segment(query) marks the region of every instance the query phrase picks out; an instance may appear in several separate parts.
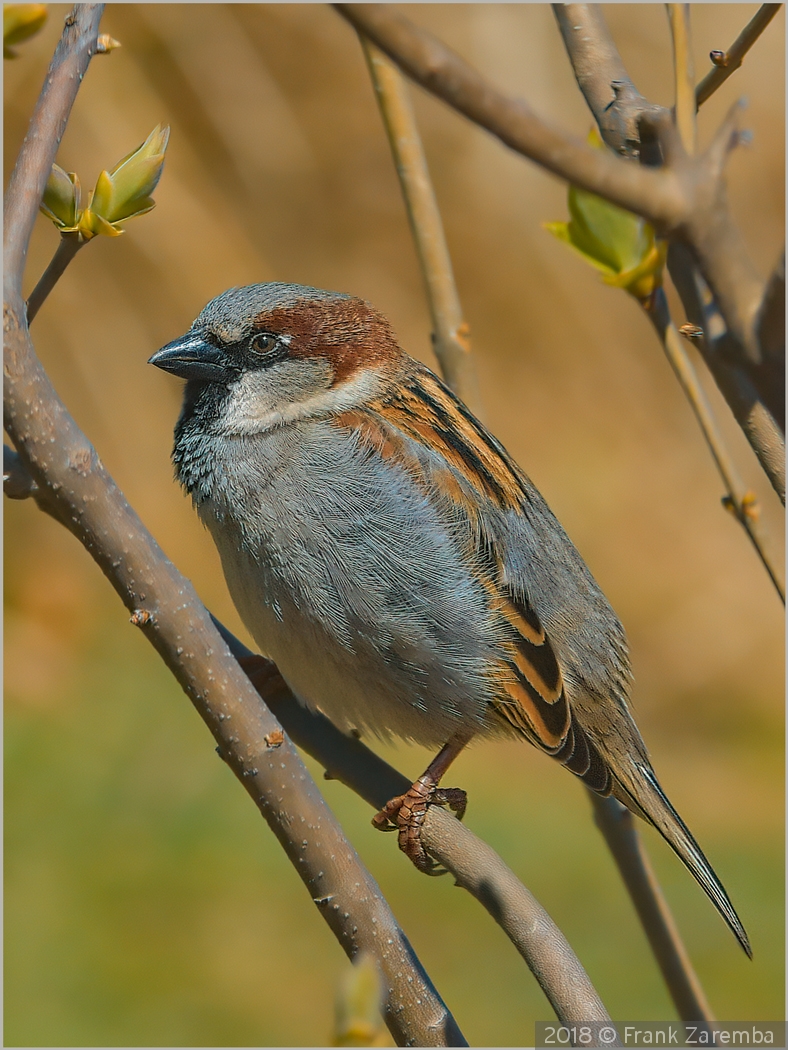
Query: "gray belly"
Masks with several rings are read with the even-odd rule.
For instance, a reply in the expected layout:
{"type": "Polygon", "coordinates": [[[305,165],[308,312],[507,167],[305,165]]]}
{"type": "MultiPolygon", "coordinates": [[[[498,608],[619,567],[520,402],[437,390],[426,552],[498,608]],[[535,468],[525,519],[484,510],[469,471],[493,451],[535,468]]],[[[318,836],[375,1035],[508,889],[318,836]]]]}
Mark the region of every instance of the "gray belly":
{"type": "Polygon", "coordinates": [[[459,541],[409,477],[359,446],[354,437],[324,423],[311,423],[296,435],[283,431],[244,439],[226,456],[223,491],[197,508],[217,543],[230,593],[246,626],[262,650],[275,660],[286,681],[303,702],[321,710],[341,728],[402,736],[433,746],[441,745],[462,724],[485,730],[491,687],[486,672],[495,644],[484,591],[466,570],[459,552],[459,541]]]}

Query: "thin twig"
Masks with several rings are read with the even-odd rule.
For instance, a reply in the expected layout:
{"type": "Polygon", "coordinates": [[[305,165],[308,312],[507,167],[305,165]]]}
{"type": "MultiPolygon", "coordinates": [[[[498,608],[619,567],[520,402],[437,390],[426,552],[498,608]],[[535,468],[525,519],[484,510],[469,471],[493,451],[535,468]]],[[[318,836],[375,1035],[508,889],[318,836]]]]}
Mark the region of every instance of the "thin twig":
{"type": "MultiPolygon", "coordinates": [[[[492,849],[446,810],[432,806],[422,829],[422,842],[431,855],[488,910],[524,958],[563,1024],[591,1021],[609,1021],[609,1016],[571,947],[552,919],[492,849]]],[[[296,743],[325,767],[326,775],[345,784],[377,810],[391,798],[407,790],[411,782],[356,739],[344,735],[322,714],[310,711],[297,702],[271,660],[256,656],[224,627],[214,620],[229,648],[244,667],[258,691],[296,743]]]]}
{"type": "Polygon", "coordinates": [[[683,1021],[694,1023],[713,1022],[714,1018],[702,988],[685,949],[676,925],[635,827],[632,815],[623,805],[613,798],[603,798],[594,792],[588,791],[594,810],[594,818],[608,845],[631,897],[679,1016],[683,1021]]]}
{"type": "Polygon", "coordinates": [[[463,317],[442,222],[406,83],[398,69],[380,50],[359,34],[400,182],[427,294],[433,329],[433,346],[445,381],[469,406],[477,416],[481,415],[480,395],[470,346],[469,329],[463,317]]]}
{"type": "Polygon", "coordinates": [[[674,61],[675,105],[676,123],[685,153],[690,156],[696,152],[696,109],[694,91],[694,67],[692,57],[689,4],[683,3],[666,3],[671,31],[674,61]]]}
{"type": "Polygon", "coordinates": [[[189,696],[218,743],[221,754],[260,809],[302,879],[315,905],[351,959],[364,950],[373,954],[381,968],[386,1022],[399,1045],[468,1045],[397,924],[375,881],[362,865],[281,727],[259,698],[220,637],[189,582],[170,563],[124,498],[56,393],[35,354],[29,336],[21,293],[22,269],[40,197],[52,164],[55,136],[61,133],[97,37],[98,13],[89,5],[78,5],[67,20],[65,32],[52,63],[14,173],[5,208],[5,256],[14,266],[5,272],[5,426],[19,453],[21,464],[36,485],[35,502],[62,522],[86,547],[132,613],[131,622],[143,631],[189,696]]]}
{"type": "Polygon", "coordinates": [[[83,245],[89,243],[76,236],[61,237],[58,247],[52,259],[28,298],[27,305],[27,321],[29,326],[55,285],[69,264],[83,245]]]}
{"type": "Polygon", "coordinates": [[[727,333],[717,339],[712,339],[708,334],[710,327],[701,287],[702,280],[695,267],[690,253],[682,244],[671,244],[668,253],[668,267],[672,281],[681,299],[688,320],[704,333],[695,342],[728,405],[756,454],[760,463],[781,500],[785,505],[785,442],[783,430],[754,384],[752,376],[738,361],[738,355],[728,347],[732,337],[727,333]]]}
{"type": "MultiPolygon", "coordinates": [[[[646,312],[653,324],[668,359],[697,419],[726,489],[725,504],[744,528],[776,589],[785,605],[785,586],[773,554],[767,552],[767,542],[760,527],[758,502],[753,492],[746,488],[727,449],[711,408],[677,330],[671,321],[665,293],[660,288],[646,308],[646,312]]],[[[699,329],[695,339],[703,335],[699,329]]]]}
{"type": "Polygon", "coordinates": [[[783,5],[779,4],[762,4],[758,11],[726,52],[716,51],[711,52],[713,67],[700,82],[695,89],[695,100],[697,109],[724,83],[727,78],[741,66],[744,57],[783,5]]]}

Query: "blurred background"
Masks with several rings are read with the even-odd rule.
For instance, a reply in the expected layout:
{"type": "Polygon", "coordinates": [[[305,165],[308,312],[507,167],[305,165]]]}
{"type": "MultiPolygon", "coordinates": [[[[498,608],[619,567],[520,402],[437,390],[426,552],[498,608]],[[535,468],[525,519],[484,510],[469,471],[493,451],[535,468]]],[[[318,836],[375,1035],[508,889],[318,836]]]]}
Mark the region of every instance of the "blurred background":
{"type": "MultiPolygon", "coordinates": [[[[747,961],[701,891],[655,833],[643,835],[711,1003],[722,1020],[784,1019],[783,627],[781,605],[741,528],[720,506],[722,488],[695,421],[635,300],[608,286],[541,226],[566,217],[566,188],[418,89],[412,91],[475,351],[488,424],[538,484],[590,566],[628,630],[635,673],[634,710],[662,782],[719,872],[752,938],[754,962],[747,961]]],[[[349,965],[250,801],[214,753],[213,740],[83,549],[33,505],[5,502],[5,1043],[11,1045],[324,1045],[331,1037],[334,991],[349,965]]],[[[432,365],[427,309],[400,193],[357,38],[330,7],[307,4],[111,4],[101,24],[123,47],[92,62],[56,159],[88,189],[160,122],[173,126],[156,208],[116,239],[98,238],[77,257],[34,322],[35,345],[60,394],[155,537],[222,621],[248,639],[228,598],[214,547],[173,480],[169,454],[181,393],[178,381],[145,364],[152,351],[184,331],[207,300],[231,286],[269,280],[294,281],[361,295],[390,317],[406,349],[432,365]]],[[[468,825],[499,851],[562,927],[616,1019],[669,1019],[675,1015],[578,781],[526,744],[483,743],[457,761],[454,780],[469,791],[468,825]]],[[[550,1010],[518,954],[475,902],[445,879],[424,879],[370,823],[371,811],[339,784],[324,783],[326,794],[472,1045],[527,1045],[550,1010]]],[[[584,137],[591,125],[547,4],[402,5],[507,91],[525,97],[542,116],[584,137]]],[[[752,143],[729,158],[732,209],[764,277],[776,262],[784,237],[784,17],[782,11],[737,72],[703,108],[698,122],[703,145],[736,97],[747,96],[752,143]]],[[[672,57],[663,5],[605,5],[605,13],[631,75],[647,98],[672,105],[672,57]]],[[[5,67],[5,173],[8,177],[68,7],[52,4],[48,24],[5,67]]],[[[708,51],[730,46],[756,5],[692,5],[697,78],[709,68],[708,51]]],[[[724,404],[706,382],[725,434],[780,549],[780,507],[724,404]]],[[[40,216],[32,241],[25,287],[30,291],[58,244],[55,228],[40,216]]],[[[379,749],[409,777],[420,774],[429,756],[405,746],[379,749]]]]}

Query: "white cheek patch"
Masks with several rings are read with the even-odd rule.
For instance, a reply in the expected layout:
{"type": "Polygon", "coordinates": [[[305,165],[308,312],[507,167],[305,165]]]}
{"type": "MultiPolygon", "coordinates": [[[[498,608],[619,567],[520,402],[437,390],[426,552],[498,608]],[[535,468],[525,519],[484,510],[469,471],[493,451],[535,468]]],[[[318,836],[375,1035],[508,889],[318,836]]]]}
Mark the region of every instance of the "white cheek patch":
{"type": "Polygon", "coordinates": [[[343,383],[331,388],[333,371],[329,362],[323,358],[288,359],[269,368],[245,373],[230,388],[221,424],[222,429],[228,434],[254,434],[308,418],[350,410],[375,397],[384,386],[384,378],[378,370],[366,369],[357,372],[343,383]]]}

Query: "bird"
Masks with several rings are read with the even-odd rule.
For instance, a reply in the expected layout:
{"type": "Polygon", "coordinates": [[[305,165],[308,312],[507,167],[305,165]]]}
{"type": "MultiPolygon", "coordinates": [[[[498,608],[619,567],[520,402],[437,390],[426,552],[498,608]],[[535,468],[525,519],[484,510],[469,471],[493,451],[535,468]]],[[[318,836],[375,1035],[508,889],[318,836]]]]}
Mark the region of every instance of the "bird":
{"type": "Polygon", "coordinates": [[[748,936],[722,884],[657,779],[628,703],[632,678],[625,630],[581,557],[529,477],[463,402],[429,368],[403,351],[387,318],[360,297],[279,281],[229,289],[207,303],[188,331],[153,354],[149,363],[186,380],[172,453],[175,472],[216,544],[231,597],[247,629],[302,704],[320,711],[347,733],[403,738],[439,751],[422,776],[374,817],[375,827],[399,830],[399,846],[423,872],[435,868],[421,842],[420,829],[430,804],[446,804],[462,817],[466,793],[439,783],[451,763],[474,737],[523,738],[565,766],[591,790],[614,798],[658,830],[699,883],[749,956],[748,936]]]}

